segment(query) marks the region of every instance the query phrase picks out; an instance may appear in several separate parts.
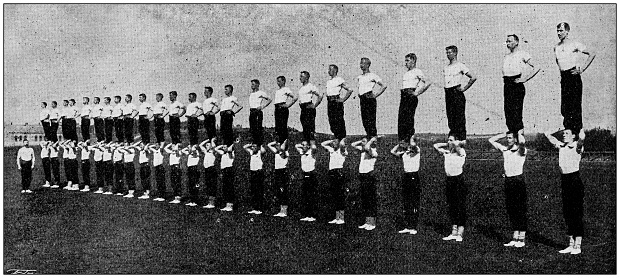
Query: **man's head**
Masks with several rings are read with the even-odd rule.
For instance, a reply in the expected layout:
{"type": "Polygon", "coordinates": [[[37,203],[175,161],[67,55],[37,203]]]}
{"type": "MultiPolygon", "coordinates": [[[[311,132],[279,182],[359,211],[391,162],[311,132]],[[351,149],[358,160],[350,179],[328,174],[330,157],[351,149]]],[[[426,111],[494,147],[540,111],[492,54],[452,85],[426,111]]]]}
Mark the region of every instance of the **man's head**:
{"type": "Polygon", "coordinates": [[[416,67],[417,60],[417,56],[413,53],[410,53],[405,56],[405,66],[410,70],[416,67]]]}
{"type": "Polygon", "coordinates": [[[307,71],[303,71],[301,72],[300,73],[300,81],[302,84],[306,84],[309,80],[310,76],[310,73],[307,71]]]}
{"type": "Polygon", "coordinates": [[[286,84],[286,78],[283,76],[279,76],[276,78],[277,84],[280,88],[281,88],[285,86],[286,84]]]}
{"type": "Polygon", "coordinates": [[[251,80],[251,87],[252,91],[258,91],[260,86],[260,81],[258,79],[255,79],[251,80]]]}
{"type": "Polygon", "coordinates": [[[208,86],[207,86],[205,87],[204,88],[204,95],[206,98],[210,98],[212,96],[213,92],[213,88],[208,86]]]}
{"type": "Polygon", "coordinates": [[[41,108],[46,108],[47,107],[47,103],[45,102],[41,102],[41,108]]]}
{"type": "Polygon", "coordinates": [[[363,57],[360,61],[360,69],[363,71],[367,71],[371,65],[371,60],[369,58],[363,57]]]}
{"type": "Polygon", "coordinates": [[[132,101],[132,96],[130,94],[126,94],[125,99],[126,102],[129,103],[132,101]]]}
{"type": "Polygon", "coordinates": [[[69,101],[67,100],[63,100],[63,106],[67,107],[69,105],[69,101]]]}
{"type": "Polygon", "coordinates": [[[100,102],[100,97],[94,97],[94,104],[99,104],[100,102]]]}
{"type": "Polygon", "coordinates": [[[571,143],[574,142],[577,136],[577,134],[579,133],[572,129],[565,129],[563,132],[563,142],[567,143],[571,143]]]}
{"type": "Polygon", "coordinates": [[[111,100],[111,98],[109,97],[104,97],[104,103],[106,104],[110,104],[111,100]]]}
{"type": "Polygon", "coordinates": [[[516,132],[508,131],[506,134],[507,144],[508,142],[509,147],[511,147],[516,144],[518,144],[518,135],[516,132]]]}
{"type": "Polygon", "coordinates": [[[232,85],[229,84],[224,86],[225,94],[227,96],[231,96],[233,92],[234,89],[232,85]]]}
{"type": "Polygon", "coordinates": [[[330,64],[328,68],[328,73],[330,77],[335,77],[338,73],[339,69],[338,66],[334,64],[330,64]]]}
{"type": "Polygon", "coordinates": [[[163,94],[161,93],[157,93],[156,96],[156,100],[157,102],[161,102],[163,99],[163,94]]]}
{"type": "Polygon", "coordinates": [[[196,101],[196,97],[197,97],[195,93],[194,94],[193,92],[189,94],[189,100],[190,102],[194,102],[196,101]]]}
{"type": "Polygon", "coordinates": [[[446,48],[446,54],[447,58],[451,61],[455,59],[457,57],[458,53],[458,49],[456,46],[452,45],[451,45],[447,47],[446,48]]]}
{"type": "Polygon", "coordinates": [[[174,102],[174,100],[175,102],[177,97],[177,93],[176,91],[173,91],[169,92],[169,95],[170,101],[174,102]]]}
{"type": "Polygon", "coordinates": [[[415,147],[417,144],[418,139],[417,138],[415,135],[412,135],[410,138],[409,144],[411,145],[409,146],[415,147]]]}
{"type": "Polygon", "coordinates": [[[89,97],[83,97],[83,105],[87,105],[89,102],[89,97]]]}
{"type": "Polygon", "coordinates": [[[57,102],[56,101],[52,101],[51,104],[52,108],[56,108],[57,106],[57,102]]]}
{"type": "Polygon", "coordinates": [[[114,97],[114,101],[116,104],[120,103],[121,99],[122,99],[121,96],[118,95],[114,97]]]}
{"type": "Polygon", "coordinates": [[[139,101],[141,102],[145,102],[146,100],[146,95],[144,93],[140,93],[142,94],[139,94],[139,101]]]}
{"type": "Polygon", "coordinates": [[[30,146],[29,145],[29,141],[26,139],[24,140],[23,141],[23,145],[26,147],[30,146]]]}
{"type": "Polygon", "coordinates": [[[519,38],[517,35],[513,34],[507,36],[506,45],[508,49],[512,50],[516,48],[519,44],[519,38]]]}
{"type": "Polygon", "coordinates": [[[562,40],[566,39],[570,30],[570,28],[569,24],[565,22],[561,22],[556,26],[557,28],[557,34],[559,39],[562,40]]]}
{"type": "Polygon", "coordinates": [[[73,106],[74,106],[76,102],[75,99],[70,99],[69,102],[70,105],[73,106]]]}

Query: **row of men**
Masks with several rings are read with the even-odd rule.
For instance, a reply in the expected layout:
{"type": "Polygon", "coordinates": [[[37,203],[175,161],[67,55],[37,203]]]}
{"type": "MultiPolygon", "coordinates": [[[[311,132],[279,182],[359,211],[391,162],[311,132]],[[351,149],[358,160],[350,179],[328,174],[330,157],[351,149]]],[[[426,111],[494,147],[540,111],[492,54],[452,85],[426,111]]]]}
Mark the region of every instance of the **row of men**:
{"type": "MultiPolygon", "coordinates": [[[[110,98],[106,96],[104,105],[100,105],[98,96],[94,99],[95,107],[90,107],[88,98],[84,97],[84,106],[80,114],[73,107],[75,100],[65,101],[66,111],[61,114],[55,111],[56,103],[52,102],[52,111],[45,109],[46,103],[42,104],[43,110],[40,117],[48,139],[54,141],[58,120],[63,118],[63,133],[65,133],[64,120],[68,121],[66,138],[77,141],[75,130],[75,119],[79,116],[82,121],[82,139],[90,139],[90,118],[94,119],[96,136],[99,141],[112,141],[112,127],[116,126],[116,135],[119,141],[133,142],[133,125],[137,116],[142,141],[149,142],[150,121],[154,116],[155,134],[158,142],[164,142],[164,117],[169,116],[170,135],[173,143],[180,143],[180,116],[188,116],[188,130],[190,145],[198,144],[199,118],[203,117],[208,140],[216,137],[215,114],[221,112],[221,132],[225,144],[230,145],[234,139],[232,128],[233,118],[243,107],[233,95],[233,85],[225,85],[225,97],[220,106],[215,98],[211,87],[205,87],[204,95],[206,99],[202,105],[196,102],[196,93],[190,93],[187,107],[178,101],[176,91],[169,92],[171,104],[167,107],[163,102],[163,94],[156,94],[157,104],[153,107],[147,103],[145,94],[140,94],[140,105],[138,109],[132,102],[132,96],[128,94],[125,98],[126,104],[122,105],[120,96],[115,97],[115,106],[110,106],[110,98]]],[[[330,65],[327,73],[332,77],[326,82],[326,94],[317,93],[318,89],[309,81],[311,74],[303,70],[300,75],[301,86],[297,97],[286,85],[286,77],[280,76],[276,79],[279,87],[273,100],[264,92],[260,90],[260,80],[252,80],[249,101],[250,112],[249,121],[254,144],[263,145],[263,110],[273,101],[275,105],[275,126],[278,142],[283,143],[288,137],[288,110],[298,99],[301,109],[300,119],[303,129],[304,139],[314,145],[316,108],[326,95],[328,102],[328,117],[331,130],[337,140],[343,140],[346,136],[344,117],[344,104],[353,92],[342,78],[338,76],[338,66],[330,65]]],[[[557,27],[559,42],[554,49],[556,60],[561,72],[561,113],[564,118],[564,127],[577,132],[582,129],[581,103],[582,89],[580,74],[589,67],[595,56],[593,52],[587,50],[583,44],[568,39],[569,23],[560,23],[557,27]],[[581,53],[587,54],[588,58],[582,67],[579,62],[581,53]]],[[[509,35],[505,41],[510,53],[505,56],[502,71],[504,82],[504,111],[508,131],[523,134],[523,103],[525,95],[524,83],[533,78],[540,70],[533,65],[531,55],[518,49],[519,39],[517,35],[509,35]]],[[[443,69],[446,110],[450,132],[458,140],[466,140],[465,93],[477,79],[469,68],[458,60],[458,47],[449,45],[445,50],[449,64],[443,69]],[[464,77],[468,78],[466,85],[461,85],[464,77]]],[[[414,121],[419,96],[427,90],[432,83],[416,65],[417,56],[411,52],[405,56],[405,65],[408,70],[403,77],[398,118],[398,136],[402,142],[415,133],[414,121]]],[[[362,122],[368,138],[376,137],[376,100],[387,88],[378,75],[370,72],[371,59],[362,58],[360,62],[361,75],[357,77],[362,122]]]]}
{"type": "MultiPolygon", "coordinates": [[[[77,153],[80,152],[83,175],[82,191],[89,192],[91,151],[95,165],[98,190],[93,193],[109,195],[113,194],[133,199],[135,191],[135,156],[138,155],[143,194],[139,199],[150,199],[150,166],[154,167],[157,188],[155,201],[165,201],[166,183],[163,163],[164,153],[169,155],[170,182],[175,198],[169,203],[176,204],[181,203],[181,156],[186,156],[189,200],[187,206],[197,206],[200,173],[198,165],[202,155],[204,171],[203,178],[209,202],[203,208],[214,208],[218,176],[215,164],[217,157],[221,157],[220,164],[223,198],[226,205],[221,211],[232,211],[235,200],[235,144],[216,146],[214,139],[182,148],[177,144],[169,144],[162,148],[160,144],[99,143],[92,145],[82,142],[68,141],[42,144],[41,156],[43,160],[46,182],[44,187],[58,188],[60,180],[57,147],[61,147],[67,182],[66,190],[79,190],[78,164],[77,153]],[[125,191],[123,180],[127,187],[125,191]]],[[[563,131],[563,142],[556,139],[551,131],[546,133],[550,142],[559,149],[559,162],[561,171],[563,209],[570,239],[569,246],[560,253],[581,254],[581,242],[583,235],[583,186],[579,174],[579,165],[585,136],[582,131],[578,137],[569,128],[563,131]]],[[[505,245],[519,248],[525,246],[525,234],[527,230],[527,196],[523,173],[527,151],[520,134],[509,132],[499,134],[489,139],[490,143],[503,153],[504,163],[506,205],[513,232],[513,239],[505,245]],[[503,137],[507,137],[507,146],[497,142],[503,137]]],[[[450,134],[447,143],[437,143],[433,147],[444,156],[446,179],[446,196],[452,232],[442,240],[462,241],[467,217],[466,209],[467,187],[464,182],[463,171],[466,155],[463,143],[450,134]]],[[[402,158],[404,172],[401,182],[405,218],[404,229],[398,233],[417,234],[421,189],[418,171],[420,166],[420,149],[414,134],[407,144],[398,144],[391,149],[391,154],[402,158]]],[[[358,228],[369,230],[376,229],[377,201],[375,167],[377,157],[376,138],[365,138],[350,145],[361,152],[358,175],[360,184],[361,206],[367,221],[358,228]]],[[[335,219],[328,223],[334,224],[344,224],[346,182],[343,173],[343,166],[348,154],[347,144],[335,139],[326,141],[321,144],[329,153],[329,181],[335,219]]],[[[317,180],[315,168],[317,151],[304,141],[294,147],[300,155],[302,177],[301,221],[316,221],[317,212],[316,201],[317,180]]],[[[289,161],[288,140],[281,144],[275,141],[266,145],[274,154],[274,184],[280,211],[275,217],[287,217],[289,201],[289,161]]],[[[250,187],[252,214],[261,214],[265,210],[264,197],[264,186],[265,172],[262,160],[266,150],[262,145],[247,144],[242,147],[249,153],[250,187]]],[[[34,151],[27,146],[18,151],[17,163],[22,173],[22,193],[30,193],[31,170],[34,166],[34,151]]]]}

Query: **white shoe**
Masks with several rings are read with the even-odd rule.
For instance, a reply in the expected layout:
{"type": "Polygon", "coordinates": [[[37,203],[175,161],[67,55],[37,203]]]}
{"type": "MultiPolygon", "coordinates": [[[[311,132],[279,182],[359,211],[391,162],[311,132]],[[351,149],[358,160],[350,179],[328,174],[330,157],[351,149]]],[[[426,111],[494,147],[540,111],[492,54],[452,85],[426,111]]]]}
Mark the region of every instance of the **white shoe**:
{"type": "Polygon", "coordinates": [[[573,249],[574,249],[573,246],[570,246],[566,248],[557,252],[564,254],[568,253],[572,253],[573,249]]]}
{"type": "Polygon", "coordinates": [[[338,221],[338,219],[334,219],[334,220],[328,222],[328,224],[336,224],[338,221]]]}
{"type": "Polygon", "coordinates": [[[113,193],[109,191],[102,193],[102,195],[113,195],[113,193]]]}
{"type": "Polygon", "coordinates": [[[308,221],[309,217],[305,217],[301,219],[299,220],[301,221],[308,221]]]}
{"type": "Polygon", "coordinates": [[[340,219],[334,224],[340,225],[345,224],[345,221],[341,219],[340,219]]]}
{"type": "Polygon", "coordinates": [[[510,241],[509,243],[503,244],[504,246],[508,247],[515,246],[518,242],[514,240],[510,241]]]}
{"type": "Polygon", "coordinates": [[[51,184],[47,183],[43,185],[42,186],[42,187],[47,188],[51,187],[50,186],[50,185],[51,184]]]}
{"type": "Polygon", "coordinates": [[[123,196],[123,193],[119,193],[121,192],[114,194],[118,196],[123,196]]]}
{"type": "Polygon", "coordinates": [[[192,202],[184,204],[187,206],[191,206],[192,207],[197,206],[197,204],[192,202]]]}
{"type": "Polygon", "coordinates": [[[525,247],[525,242],[521,241],[518,241],[514,246],[514,247],[519,248],[525,247]]]}
{"type": "Polygon", "coordinates": [[[262,211],[260,211],[256,210],[255,213],[257,215],[263,214],[262,213],[262,211]]]}
{"type": "Polygon", "coordinates": [[[377,227],[374,225],[368,225],[365,229],[369,231],[373,230],[377,227]]]}
{"type": "Polygon", "coordinates": [[[72,187],[70,186],[66,185],[68,186],[66,186],[61,189],[68,190],[72,187]]]}
{"type": "Polygon", "coordinates": [[[400,231],[397,232],[400,234],[410,233],[411,231],[411,230],[404,228],[406,229],[404,229],[400,231]]]}
{"type": "Polygon", "coordinates": [[[171,204],[178,204],[182,202],[178,199],[175,199],[169,202],[171,204]]]}
{"type": "Polygon", "coordinates": [[[279,212],[279,213],[272,216],[277,217],[286,217],[286,214],[285,214],[281,212],[279,212]]]}
{"type": "Polygon", "coordinates": [[[581,249],[580,247],[578,248],[573,248],[573,250],[569,253],[572,255],[582,254],[581,253],[581,249]]]}
{"type": "Polygon", "coordinates": [[[135,196],[132,194],[126,194],[128,195],[124,195],[123,198],[132,198],[135,196]]]}
{"type": "Polygon", "coordinates": [[[224,211],[226,211],[229,212],[234,210],[230,207],[226,207],[219,210],[224,211]]]}
{"type": "Polygon", "coordinates": [[[205,208],[210,209],[215,208],[215,206],[211,204],[208,204],[202,207],[205,208]]]}
{"type": "Polygon", "coordinates": [[[149,199],[149,195],[145,194],[143,195],[137,198],[140,199],[149,199]]]}
{"type": "Polygon", "coordinates": [[[57,185],[53,185],[49,188],[59,188],[59,186],[57,185]]]}
{"type": "Polygon", "coordinates": [[[74,184],[72,188],[69,188],[69,190],[73,191],[77,191],[81,190],[79,188],[79,184],[74,184]]]}
{"type": "Polygon", "coordinates": [[[96,194],[100,194],[105,193],[101,190],[98,190],[92,193],[96,194]]]}
{"type": "Polygon", "coordinates": [[[409,233],[413,235],[414,235],[418,233],[417,230],[413,229],[411,229],[409,233]]]}
{"type": "Polygon", "coordinates": [[[366,229],[369,225],[370,226],[369,224],[365,223],[364,225],[360,226],[358,226],[358,228],[362,229],[366,229]]]}
{"type": "Polygon", "coordinates": [[[162,202],[166,200],[162,198],[161,198],[156,198],[152,200],[155,201],[162,202]]]}
{"type": "Polygon", "coordinates": [[[455,241],[458,242],[462,242],[463,241],[463,237],[459,235],[457,235],[455,241]]]}
{"type": "Polygon", "coordinates": [[[21,190],[21,193],[26,193],[26,191],[25,190],[21,190]]]}
{"type": "Polygon", "coordinates": [[[87,192],[91,190],[90,189],[89,186],[85,186],[85,188],[79,191],[83,192],[87,192]]]}
{"type": "Polygon", "coordinates": [[[309,222],[313,222],[317,220],[316,219],[312,217],[307,217],[309,218],[305,221],[309,222]]]}
{"type": "Polygon", "coordinates": [[[453,234],[452,234],[448,236],[441,239],[446,241],[449,240],[455,240],[457,239],[457,235],[453,234]]]}
{"type": "Polygon", "coordinates": [[[258,211],[254,210],[250,210],[252,211],[248,211],[247,213],[250,214],[254,214],[258,211]]]}
{"type": "Polygon", "coordinates": [[[28,193],[32,193],[32,191],[28,189],[24,192],[28,193]]]}

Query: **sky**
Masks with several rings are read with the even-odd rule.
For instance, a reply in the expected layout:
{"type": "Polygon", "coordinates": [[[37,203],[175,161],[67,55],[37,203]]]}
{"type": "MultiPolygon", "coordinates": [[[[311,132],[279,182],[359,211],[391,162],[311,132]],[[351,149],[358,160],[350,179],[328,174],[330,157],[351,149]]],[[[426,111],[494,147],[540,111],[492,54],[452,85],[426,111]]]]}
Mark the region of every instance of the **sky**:
{"type": "MultiPolygon", "coordinates": [[[[571,24],[570,37],[581,42],[598,55],[583,76],[583,119],[585,129],[599,127],[616,130],[617,57],[616,4],[585,5],[577,4],[401,4],[379,5],[357,4],[331,5],[251,4],[189,5],[56,5],[4,4],[4,76],[3,115],[5,124],[38,124],[39,102],[74,98],[81,104],[81,97],[125,95],[145,93],[152,104],[156,93],[180,92],[179,99],[186,103],[188,94],[195,91],[202,102],[204,86],[213,86],[217,98],[223,98],[224,85],[233,84],[235,94],[245,107],[235,118],[235,123],[248,127],[250,80],[259,78],[262,90],[272,95],[277,89],[276,76],[287,76],[287,86],[295,92],[300,88],[299,73],[305,70],[311,73],[310,81],[324,93],[328,64],[338,64],[341,76],[357,91],[355,78],[361,74],[359,63],[361,57],[368,57],[373,62],[370,70],[380,76],[389,89],[378,99],[377,124],[379,134],[396,134],[399,97],[406,53],[414,52],[418,58],[417,65],[434,84],[421,96],[416,115],[416,132],[448,133],[441,68],[447,64],[444,47],[451,45],[459,46],[459,60],[467,65],[479,79],[467,93],[467,130],[469,134],[487,134],[505,131],[501,69],[503,57],[508,51],[505,45],[506,35],[517,34],[521,39],[520,49],[531,54],[533,63],[543,70],[527,84],[524,108],[525,132],[539,132],[561,126],[559,73],[552,47],[557,43],[556,24],[565,21],[571,24]]],[[[352,97],[345,103],[345,120],[348,134],[363,134],[358,97],[352,97]]],[[[326,102],[317,108],[317,132],[329,133],[326,102]]],[[[301,131],[299,106],[295,105],[290,110],[289,125],[301,131]]],[[[264,126],[273,127],[273,105],[265,109],[264,126]]]]}

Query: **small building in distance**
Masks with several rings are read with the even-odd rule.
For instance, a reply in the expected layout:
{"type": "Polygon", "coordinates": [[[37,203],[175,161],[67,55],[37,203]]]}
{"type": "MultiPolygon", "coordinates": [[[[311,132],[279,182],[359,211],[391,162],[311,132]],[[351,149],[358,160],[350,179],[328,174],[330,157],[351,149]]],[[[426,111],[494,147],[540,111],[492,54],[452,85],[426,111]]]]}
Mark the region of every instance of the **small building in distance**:
{"type": "MultiPolygon", "coordinates": [[[[21,125],[8,124],[4,123],[4,147],[21,146],[24,139],[29,140],[31,145],[38,145],[40,142],[45,140],[42,126],[40,124],[36,125],[21,124],[21,125]]],[[[63,141],[62,134],[58,134],[58,139],[63,141]]]]}

